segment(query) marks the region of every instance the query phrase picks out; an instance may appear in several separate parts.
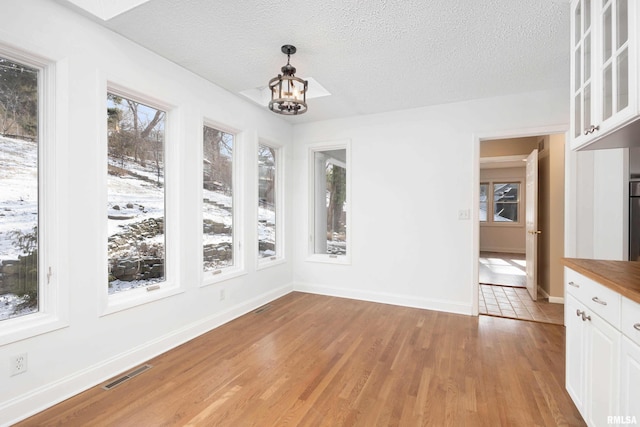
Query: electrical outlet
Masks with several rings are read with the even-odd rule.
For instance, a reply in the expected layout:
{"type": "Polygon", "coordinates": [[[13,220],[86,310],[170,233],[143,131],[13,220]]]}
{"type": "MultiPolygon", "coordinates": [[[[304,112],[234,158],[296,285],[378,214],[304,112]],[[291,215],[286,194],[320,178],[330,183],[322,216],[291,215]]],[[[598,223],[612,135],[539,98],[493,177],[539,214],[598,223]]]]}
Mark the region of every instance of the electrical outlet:
{"type": "Polygon", "coordinates": [[[23,353],[18,355],[14,356],[10,359],[10,366],[11,376],[14,376],[23,373],[27,371],[27,353],[23,353]]]}
{"type": "Polygon", "coordinates": [[[222,301],[226,299],[226,291],[223,287],[222,289],[221,287],[219,297],[220,301],[222,301]]]}

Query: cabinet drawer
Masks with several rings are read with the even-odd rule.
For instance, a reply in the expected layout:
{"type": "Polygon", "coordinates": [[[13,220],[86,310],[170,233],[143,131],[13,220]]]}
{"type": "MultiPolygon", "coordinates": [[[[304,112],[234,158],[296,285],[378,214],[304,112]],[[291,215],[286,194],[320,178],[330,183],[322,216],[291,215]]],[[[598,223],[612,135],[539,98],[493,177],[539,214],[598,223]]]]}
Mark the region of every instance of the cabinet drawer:
{"type": "Polygon", "coordinates": [[[565,267],[565,288],[566,292],[574,296],[578,300],[582,303],[586,299],[589,293],[589,286],[592,281],[584,276],[569,268],[565,267]]]}
{"type": "Polygon", "coordinates": [[[621,317],[621,332],[638,345],[640,345],[640,304],[634,302],[624,297],[622,298],[621,317]]]}
{"type": "Polygon", "coordinates": [[[620,325],[621,295],[616,292],[573,270],[566,268],[565,273],[566,291],[587,307],[591,311],[597,314],[613,326],[619,329],[620,325]]]}

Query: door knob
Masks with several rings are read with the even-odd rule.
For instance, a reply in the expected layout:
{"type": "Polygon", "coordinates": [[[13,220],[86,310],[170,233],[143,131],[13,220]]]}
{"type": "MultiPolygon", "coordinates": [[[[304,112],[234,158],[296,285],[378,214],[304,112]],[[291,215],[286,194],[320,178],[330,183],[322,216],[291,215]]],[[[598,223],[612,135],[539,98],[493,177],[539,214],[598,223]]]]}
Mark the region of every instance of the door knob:
{"type": "Polygon", "coordinates": [[[539,230],[530,230],[532,231],[528,231],[528,233],[533,235],[537,234],[541,234],[543,232],[539,230]]]}

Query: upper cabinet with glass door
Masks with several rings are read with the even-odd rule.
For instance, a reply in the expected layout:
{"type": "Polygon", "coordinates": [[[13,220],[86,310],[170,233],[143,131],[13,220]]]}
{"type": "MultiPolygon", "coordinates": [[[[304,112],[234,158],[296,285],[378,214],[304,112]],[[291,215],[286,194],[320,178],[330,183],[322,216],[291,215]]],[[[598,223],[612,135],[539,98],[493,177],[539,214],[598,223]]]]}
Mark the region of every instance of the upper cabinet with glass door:
{"type": "Polygon", "coordinates": [[[638,74],[637,61],[639,45],[636,32],[638,8],[635,0],[572,0],[571,35],[572,56],[571,63],[571,149],[583,148],[600,139],[639,117],[638,102],[638,74]]]}

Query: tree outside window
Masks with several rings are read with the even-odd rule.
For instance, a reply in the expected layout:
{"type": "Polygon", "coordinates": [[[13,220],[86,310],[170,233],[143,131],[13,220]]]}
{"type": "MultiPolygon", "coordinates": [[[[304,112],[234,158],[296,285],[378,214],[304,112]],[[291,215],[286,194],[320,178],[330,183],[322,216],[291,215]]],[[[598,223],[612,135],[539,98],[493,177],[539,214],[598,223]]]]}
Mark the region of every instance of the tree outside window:
{"type": "Polygon", "coordinates": [[[209,126],[204,126],[203,134],[203,272],[219,272],[223,269],[234,266],[233,217],[233,165],[234,135],[209,126]]]}
{"type": "Polygon", "coordinates": [[[113,93],[107,93],[108,152],[108,202],[108,293],[112,294],[163,282],[165,278],[165,220],[164,134],[166,113],[161,110],[113,93]]]}
{"type": "Polygon", "coordinates": [[[258,254],[259,258],[264,258],[275,257],[277,253],[276,240],[276,191],[277,187],[276,176],[276,149],[270,146],[263,144],[259,144],[258,151],[258,176],[259,180],[258,187],[259,196],[258,205],[258,254]]]}

